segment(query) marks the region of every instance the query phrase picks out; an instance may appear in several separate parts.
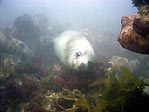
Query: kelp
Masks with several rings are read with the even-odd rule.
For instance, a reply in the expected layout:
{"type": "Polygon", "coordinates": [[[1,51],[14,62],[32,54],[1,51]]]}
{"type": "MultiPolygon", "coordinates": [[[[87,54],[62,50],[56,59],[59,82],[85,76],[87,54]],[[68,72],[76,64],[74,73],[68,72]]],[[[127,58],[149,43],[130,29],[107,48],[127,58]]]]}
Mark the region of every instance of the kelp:
{"type": "MultiPolygon", "coordinates": [[[[145,103],[142,103],[145,98],[148,103],[148,97],[144,97],[149,88],[145,89],[144,88],[149,86],[143,81],[138,79],[125,67],[113,67],[107,72],[105,76],[98,79],[93,78],[85,87],[80,83],[78,88],[73,90],[69,89],[69,90],[64,87],[61,81],[65,84],[61,79],[62,75],[55,71],[51,69],[43,73],[46,75],[44,75],[38,78],[34,74],[37,72],[28,74],[24,73],[20,73],[14,72],[14,69],[10,70],[10,71],[5,68],[7,72],[11,73],[13,77],[6,76],[9,78],[4,77],[3,74],[5,73],[4,70],[0,70],[1,85],[3,85],[1,90],[3,94],[3,100],[6,101],[16,102],[13,104],[5,102],[4,101],[3,106],[4,106],[2,110],[8,110],[8,107],[16,110],[22,108],[27,110],[27,112],[31,111],[36,112],[39,110],[43,110],[43,112],[86,112],[137,112],[138,107],[140,107],[145,103]],[[6,82],[1,79],[8,79],[6,82]],[[12,107],[17,104],[15,108],[12,107]],[[4,81],[6,84],[2,84],[4,81]],[[20,75],[20,77],[17,76],[20,75]]],[[[71,75],[67,71],[69,79],[73,79],[72,75],[71,75]]],[[[75,82],[78,82],[84,78],[81,77],[81,79],[75,82]]],[[[91,73],[86,75],[92,75],[91,73]]],[[[8,65],[10,64],[5,64],[8,65]]],[[[92,73],[94,72],[89,72],[92,73]]]]}
{"type": "Polygon", "coordinates": [[[149,1],[147,0],[132,0],[132,4],[136,7],[139,7],[143,5],[149,5],[149,1]]]}
{"type": "MultiPolygon", "coordinates": [[[[0,80],[2,80],[8,78],[10,75],[11,74],[15,71],[16,64],[14,62],[11,56],[12,55],[9,56],[4,58],[3,61],[0,59],[0,80]]],[[[2,58],[1,55],[0,58],[2,58]]]]}
{"type": "Polygon", "coordinates": [[[68,109],[65,109],[69,112],[69,111],[72,112],[72,110],[75,112],[74,110],[76,110],[80,108],[83,110],[87,110],[86,109],[90,111],[91,112],[91,107],[90,109],[89,101],[87,99],[85,94],[81,93],[81,91],[80,91],[76,89],[75,89],[72,91],[71,91],[64,89],[65,93],[66,91],[66,96],[61,97],[66,100],[73,101],[74,101],[73,107],[68,109]]]}
{"type": "Polygon", "coordinates": [[[114,110],[118,109],[118,111],[124,111],[124,107],[126,106],[128,102],[133,102],[131,98],[131,96],[132,96],[137,99],[139,92],[139,95],[143,95],[143,90],[146,84],[142,81],[138,79],[126,68],[121,66],[122,67],[114,67],[108,72],[108,76],[109,82],[108,86],[105,86],[102,91],[103,91],[103,95],[102,98],[105,102],[106,105],[105,109],[110,110],[110,111],[114,109],[114,110]]]}
{"type": "Polygon", "coordinates": [[[108,112],[106,111],[115,112],[127,112],[128,109],[129,111],[129,107],[132,108],[131,106],[128,106],[132,103],[136,104],[136,102],[142,101],[142,97],[144,93],[144,91],[143,90],[146,85],[144,82],[136,78],[127,68],[123,67],[113,67],[109,72],[108,70],[107,76],[103,78],[99,79],[98,79],[91,84],[90,84],[88,93],[84,93],[80,91],[77,89],[75,89],[72,91],[65,89],[64,88],[60,98],[63,99],[63,103],[71,104],[72,105],[68,107],[70,108],[63,107],[61,104],[57,103],[62,110],[66,112],[108,112]]]}

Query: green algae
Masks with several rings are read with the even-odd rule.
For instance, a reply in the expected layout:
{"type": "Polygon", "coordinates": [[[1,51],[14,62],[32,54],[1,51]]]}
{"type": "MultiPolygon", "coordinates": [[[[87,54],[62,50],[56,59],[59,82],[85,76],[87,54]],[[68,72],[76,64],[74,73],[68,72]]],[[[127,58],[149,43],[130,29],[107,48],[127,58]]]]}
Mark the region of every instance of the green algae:
{"type": "Polygon", "coordinates": [[[123,67],[113,67],[109,72],[108,70],[107,76],[103,78],[99,79],[98,79],[91,84],[90,85],[88,88],[90,88],[90,92],[89,90],[88,93],[84,93],[80,91],[77,89],[75,89],[72,91],[65,89],[64,88],[61,97],[64,101],[65,102],[70,103],[72,107],[68,108],[63,107],[63,110],[67,112],[77,112],[78,110],[82,112],[108,112],[106,111],[115,112],[126,112],[126,111],[125,107],[129,107],[130,101],[131,103],[135,103],[134,99],[135,100],[138,99],[138,103],[141,99],[141,97],[144,93],[144,91],[143,90],[146,84],[142,81],[136,78],[127,68],[123,67]],[[140,96],[139,98],[137,97],[140,96]]]}

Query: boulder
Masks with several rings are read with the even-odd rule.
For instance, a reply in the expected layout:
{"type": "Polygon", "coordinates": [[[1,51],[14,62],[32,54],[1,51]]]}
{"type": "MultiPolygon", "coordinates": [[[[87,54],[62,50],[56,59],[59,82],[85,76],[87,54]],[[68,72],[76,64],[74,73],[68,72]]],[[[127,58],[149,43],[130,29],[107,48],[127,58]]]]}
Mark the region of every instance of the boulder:
{"type": "Polygon", "coordinates": [[[130,16],[123,16],[121,21],[122,27],[121,31],[118,37],[118,42],[121,44],[123,48],[130,50],[134,52],[145,54],[149,54],[149,6],[142,6],[144,7],[140,8],[139,12],[137,14],[130,16]]]}

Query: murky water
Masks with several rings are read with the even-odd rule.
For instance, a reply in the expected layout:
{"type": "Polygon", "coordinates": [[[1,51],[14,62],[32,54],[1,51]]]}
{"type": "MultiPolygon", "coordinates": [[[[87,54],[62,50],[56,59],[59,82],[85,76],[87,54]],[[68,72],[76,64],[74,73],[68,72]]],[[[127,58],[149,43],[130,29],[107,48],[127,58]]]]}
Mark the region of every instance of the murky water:
{"type": "Polygon", "coordinates": [[[97,112],[112,111],[117,112],[128,111],[135,112],[144,108],[149,103],[149,99],[147,94],[148,89],[149,71],[149,55],[136,53],[123,48],[117,40],[121,29],[121,20],[122,16],[127,16],[134,15],[138,11],[136,7],[134,7],[131,0],[53,0],[0,0],[0,89],[1,87],[0,96],[0,111],[3,112],[97,112]],[[132,101],[134,105],[129,105],[132,101]],[[134,99],[130,97],[134,95],[134,99]],[[140,101],[140,104],[135,103],[140,101]],[[144,97],[139,97],[139,95],[144,97]]]}

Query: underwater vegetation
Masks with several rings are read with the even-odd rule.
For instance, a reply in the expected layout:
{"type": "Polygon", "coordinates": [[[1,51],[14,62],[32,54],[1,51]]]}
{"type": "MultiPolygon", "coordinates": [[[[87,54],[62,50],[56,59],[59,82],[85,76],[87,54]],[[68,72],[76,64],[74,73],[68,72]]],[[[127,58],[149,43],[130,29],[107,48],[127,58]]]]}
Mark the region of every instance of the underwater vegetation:
{"type": "Polygon", "coordinates": [[[0,95],[1,101],[1,112],[13,112],[13,111],[17,112],[21,111],[26,112],[108,112],[106,111],[115,112],[138,112],[145,109],[149,103],[149,98],[148,94],[144,90],[145,86],[149,86],[144,82],[136,78],[127,68],[123,67],[112,67],[110,71],[105,70],[106,66],[103,64],[95,64],[91,70],[87,72],[77,72],[64,67],[58,64],[56,64],[46,69],[41,67],[40,62],[36,61],[28,66],[24,67],[24,65],[18,65],[21,67],[13,68],[13,72],[8,70],[7,72],[1,71],[1,74],[6,74],[9,72],[9,75],[1,75],[0,80],[0,87],[1,91],[0,95]]]}
{"type": "Polygon", "coordinates": [[[109,112],[107,111],[114,112],[138,112],[144,110],[149,102],[149,100],[144,98],[146,98],[146,94],[143,90],[146,84],[142,81],[141,81],[136,78],[124,67],[114,67],[107,73],[107,77],[99,79],[90,84],[88,88],[90,88],[88,92],[84,93],[77,89],[75,89],[71,91],[63,88],[63,92],[59,95],[59,101],[56,101],[56,105],[60,108],[61,111],[70,112],[109,112]],[[144,100],[147,101],[144,105],[144,100]]]}
{"type": "Polygon", "coordinates": [[[132,4],[136,7],[139,7],[143,5],[149,5],[149,1],[147,0],[132,0],[132,4]]]}
{"type": "MultiPolygon", "coordinates": [[[[12,70],[14,71],[12,73],[11,69],[7,68],[7,73],[6,71],[2,71],[0,72],[4,74],[0,76],[0,88],[1,94],[0,92],[1,105],[1,109],[0,107],[1,112],[5,112],[7,111],[14,112],[25,111],[30,110],[30,106],[33,110],[35,106],[40,103],[39,101],[41,101],[43,96],[42,97],[42,92],[43,90],[40,84],[35,76],[34,72],[30,73],[26,70],[30,68],[18,67],[12,70]],[[7,75],[8,74],[10,75],[7,75]]],[[[38,105],[38,109],[40,106],[38,105]]],[[[38,73],[37,71],[36,73],[38,73]]]]}
{"type": "MultiPolygon", "coordinates": [[[[55,26],[50,26],[46,18],[42,15],[35,16],[33,17],[27,14],[25,14],[16,18],[13,24],[3,29],[0,33],[0,112],[143,112],[148,109],[149,101],[149,79],[142,80],[136,77],[136,74],[131,73],[127,68],[123,67],[122,61],[118,62],[121,64],[113,65],[108,65],[106,61],[102,63],[93,63],[88,71],[75,71],[65,67],[59,63],[55,57],[53,49],[48,43],[53,36],[55,37],[65,29],[67,29],[60,25],[55,26]],[[44,37],[41,42],[40,37],[44,37]],[[50,34],[51,38],[48,38],[50,34]]],[[[132,38],[127,35],[130,43],[129,45],[135,45],[129,47],[135,50],[133,51],[144,53],[149,53],[148,46],[148,26],[148,17],[149,11],[148,0],[133,0],[134,6],[139,6],[139,11],[135,18],[131,17],[125,17],[126,21],[121,21],[128,24],[121,24],[125,28],[133,28],[132,32],[127,32],[132,38]],[[142,40],[143,40],[145,47],[143,45],[143,49],[139,48],[142,44],[142,40]],[[138,47],[133,43],[138,42],[138,47]],[[145,7],[140,7],[142,3],[145,7]],[[140,35],[137,39],[135,35],[140,35]]],[[[148,78],[148,66],[144,66],[148,64],[147,59],[141,58],[138,62],[141,60],[141,64],[136,69],[141,68],[133,73],[138,72],[138,77],[141,77],[143,72],[148,78]]],[[[95,35],[96,31],[90,34],[95,35]]],[[[100,48],[105,50],[105,46],[100,48]]],[[[132,59],[135,58],[131,54],[132,59]]],[[[126,32],[121,37],[125,36],[126,32]]],[[[98,49],[101,54],[103,53],[98,49]]],[[[129,62],[126,58],[125,61],[129,62]]],[[[97,37],[99,36],[97,32],[97,37]]],[[[108,35],[111,37],[111,34],[108,35]]],[[[106,51],[110,51],[109,49],[106,51]]]]}

